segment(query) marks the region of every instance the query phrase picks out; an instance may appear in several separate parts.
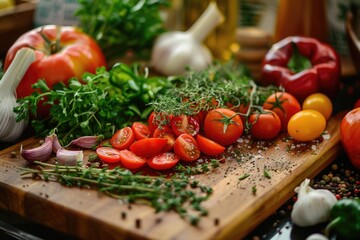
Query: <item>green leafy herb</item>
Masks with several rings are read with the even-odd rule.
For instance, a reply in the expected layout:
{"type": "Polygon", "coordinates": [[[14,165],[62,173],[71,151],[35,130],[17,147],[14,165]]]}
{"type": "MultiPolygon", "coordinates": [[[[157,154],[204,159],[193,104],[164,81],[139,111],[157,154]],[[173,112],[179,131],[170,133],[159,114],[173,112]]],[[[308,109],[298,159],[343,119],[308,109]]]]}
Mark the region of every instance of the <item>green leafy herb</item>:
{"type": "Polygon", "coordinates": [[[246,173],[242,175],[239,177],[239,180],[243,180],[249,177],[251,175],[248,173],[246,173]]]}
{"type": "Polygon", "coordinates": [[[236,108],[242,105],[246,107],[249,103],[251,108],[263,104],[267,97],[277,89],[273,86],[267,87],[258,86],[252,81],[243,65],[236,64],[232,61],[225,63],[215,63],[206,70],[197,72],[191,72],[186,76],[172,79],[173,83],[176,87],[167,89],[169,90],[150,103],[156,112],[165,114],[179,115],[183,114],[188,115],[194,115],[201,111],[207,111],[219,107],[227,107],[229,103],[236,108]]]}
{"type": "Polygon", "coordinates": [[[181,164],[177,164],[174,169],[178,174],[190,175],[194,175],[206,173],[220,166],[218,160],[214,159],[211,159],[209,163],[200,163],[194,166],[185,166],[181,164]]]}
{"type": "Polygon", "coordinates": [[[269,172],[268,172],[265,168],[263,173],[266,178],[271,179],[271,176],[269,172]]]}
{"type": "Polygon", "coordinates": [[[22,177],[30,176],[36,179],[47,181],[56,181],[63,185],[70,187],[89,187],[96,188],[101,192],[115,198],[121,199],[130,203],[137,203],[135,202],[147,203],[158,212],[165,211],[175,211],[182,217],[190,221],[191,224],[196,225],[199,221],[201,216],[207,215],[207,210],[201,206],[201,203],[209,198],[212,193],[212,189],[195,181],[191,182],[187,177],[183,176],[176,178],[167,178],[155,176],[149,176],[134,174],[131,171],[117,167],[110,170],[106,168],[83,167],[79,165],[75,166],[64,166],[39,162],[33,162],[37,165],[36,169],[28,168],[22,168],[22,177]]]}
{"type": "Polygon", "coordinates": [[[79,0],[79,8],[75,15],[79,17],[80,23],[80,27],[97,41],[108,59],[119,58],[130,52],[140,58],[149,58],[151,48],[156,37],[161,33],[165,31],[163,21],[160,15],[160,10],[165,7],[169,6],[170,0],[129,0],[125,1],[121,0],[79,0]]]}
{"type": "Polygon", "coordinates": [[[63,84],[59,84],[50,89],[42,79],[32,86],[39,90],[28,96],[18,101],[20,105],[14,110],[17,115],[17,120],[26,119],[31,114],[36,117],[31,123],[37,136],[46,136],[55,130],[62,144],[66,144],[78,137],[89,135],[104,135],[105,138],[110,138],[116,130],[124,126],[129,125],[134,121],[147,119],[152,109],[148,104],[159,93],[164,90],[169,86],[169,82],[165,78],[159,77],[148,77],[146,72],[142,75],[139,65],[135,64],[131,66],[124,64],[116,64],[110,71],[106,71],[105,68],[98,68],[96,74],[86,73],[83,78],[86,84],[82,84],[78,79],[71,79],[68,87],[63,84]],[[50,105],[50,116],[45,119],[36,118],[37,109],[39,102],[45,98],[45,104],[50,105]]]}

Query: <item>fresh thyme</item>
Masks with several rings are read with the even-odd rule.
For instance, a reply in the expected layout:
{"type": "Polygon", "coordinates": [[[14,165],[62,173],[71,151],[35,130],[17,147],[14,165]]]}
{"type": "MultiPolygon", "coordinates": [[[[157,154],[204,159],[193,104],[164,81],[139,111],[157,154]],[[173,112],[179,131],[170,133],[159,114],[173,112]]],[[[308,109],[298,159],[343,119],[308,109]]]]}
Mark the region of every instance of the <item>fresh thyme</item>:
{"type": "Polygon", "coordinates": [[[269,172],[268,172],[265,168],[263,173],[266,178],[271,179],[271,176],[269,172]]]}
{"type": "Polygon", "coordinates": [[[235,108],[241,105],[254,107],[262,105],[268,96],[279,89],[272,86],[267,87],[257,86],[249,76],[244,66],[237,64],[232,61],[225,63],[215,63],[205,70],[197,72],[190,72],[188,75],[172,79],[173,84],[177,87],[168,88],[168,91],[160,95],[150,103],[153,107],[155,112],[164,113],[164,115],[179,115],[183,114],[188,115],[194,115],[201,111],[207,111],[219,107],[228,107],[230,103],[235,108]]]}
{"type": "Polygon", "coordinates": [[[181,164],[177,164],[174,169],[178,174],[183,174],[188,176],[190,175],[194,175],[201,174],[209,172],[214,169],[219,167],[220,166],[218,160],[212,159],[211,159],[209,163],[204,163],[198,164],[194,166],[185,166],[181,164]]]}
{"type": "Polygon", "coordinates": [[[64,166],[40,162],[36,161],[36,169],[28,168],[22,168],[22,177],[30,176],[36,179],[47,181],[55,181],[68,187],[85,187],[96,188],[101,192],[109,196],[131,203],[147,203],[158,212],[165,211],[175,211],[183,218],[188,220],[192,225],[196,225],[199,221],[201,216],[206,216],[208,211],[200,205],[203,201],[207,200],[212,193],[212,188],[201,184],[196,181],[191,181],[186,176],[182,175],[175,178],[168,178],[157,176],[148,176],[137,174],[133,174],[131,171],[117,167],[113,169],[76,166],[64,166]]]}
{"type": "Polygon", "coordinates": [[[248,173],[246,173],[242,175],[239,177],[239,180],[243,180],[249,177],[251,175],[248,173]]]}

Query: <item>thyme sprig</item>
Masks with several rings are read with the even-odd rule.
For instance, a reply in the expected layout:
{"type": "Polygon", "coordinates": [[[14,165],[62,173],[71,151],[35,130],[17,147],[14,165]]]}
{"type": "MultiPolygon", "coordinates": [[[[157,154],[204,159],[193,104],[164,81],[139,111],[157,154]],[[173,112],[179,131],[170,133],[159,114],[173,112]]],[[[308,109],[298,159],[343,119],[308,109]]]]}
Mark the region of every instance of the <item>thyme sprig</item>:
{"type": "MultiPolygon", "coordinates": [[[[254,108],[263,104],[268,96],[279,89],[273,86],[265,87],[259,86],[252,80],[244,66],[237,64],[232,61],[224,63],[215,63],[208,68],[202,71],[190,71],[188,75],[172,79],[173,84],[177,87],[170,88],[165,93],[160,95],[150,103],[156,112],[158,112],[162,115],[194,115],[202,111],[207,111],[219,107],[227,107],[230,105],[235,108],[239,107],[240,105],[247,106],[254,108]]],[[[251,113],[249,111],[247,115],[251,113]]]]}
{"type": "Polygon", "coordinates": [[[181,174],[189,176],[189,175],[193,175],[202,174],[209,172],[219,167],[219,161],[215,159],[211,159],[210,161],[211,162],[198,164],[194,166],[186,166],[181,164],[177,164],[174,169],[176,173],[181,175],[181,174]]]}
{"type": "Polygon", "coordinates": [[[84,167],[80,165],[72,166],[64,166],[35,161],[36,168],[21,168],[23,172],[21,174],[23,177],[30,176],[36,179],[47,181],[56,181],[63,185],[70,187],[76,187],[96,188],[101,192],[107,195],[124,201],[130,203],[145,203],[154,208],[156,212],[167,211],[174,211],[179,214],[182,218],[187,219],[192,225],[196,225],[199,221],[201,216],[207,215],[207,210],[201,205],[203,201],[207,200],[212,193],[212,188],[201,184],[196,181],[191,181],[184,175],[180,175],[175,178],[167,178],[160,176],[149,176],[138,174],[133,174],[131,171],[117,167],[113,169],[89,167],[84,167]]]}

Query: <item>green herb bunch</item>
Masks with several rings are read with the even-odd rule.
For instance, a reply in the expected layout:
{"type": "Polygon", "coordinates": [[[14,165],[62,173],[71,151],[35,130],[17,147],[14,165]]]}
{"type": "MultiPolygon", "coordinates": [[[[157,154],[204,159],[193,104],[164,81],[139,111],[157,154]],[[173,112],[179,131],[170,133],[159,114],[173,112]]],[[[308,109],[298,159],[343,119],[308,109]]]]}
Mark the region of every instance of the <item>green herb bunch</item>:
{"type": "Polygon", "coordinates": [[[106,138],[110,138],[114,134],[116,130],[128,125],[135,121],[145,120],[153,109],[147,105],[157,94],[163,91],[167,88],[169,83],[165,78],[159,77],[148,77],[146,72],[144,73],[140,72],[140,67],[136,64],[129,66],[125,64],[116,64],[109,72],[103,67],[98,69],[95,74],[86,73],[83,77],[84,83],[76,79],[70,79],[68,87],[63,84],[58,84],[51,89],[47,86],[45,80],[40,80],[32,86],[37,90],[31,95],[17,101],[21,104],[13,110],[17,115],[17,120],[26,119],[31,115],[35,116],[31,123],[37,136],[43,137],[49,135],[55,129],[61,143],[66,144],[72,140],[79,137],[89,135],[102,135],[106,138]],[[44,100],[44,105],[51,105],[49,117],[44,119],[36,118],[39,102],[44,100]]]}
{"type": "Polygon", "coordinates": [[[207,215],[207,210],[201,206],[202,202],[208,199],[213,191],[210,187],[203,185],[196,181],[190,181],[189,178],[182,175],[175,178],[168,178],[156,176],[146,176],[139,174],[133,174],[131,171],[117,167],[113,169],[91,167],[73,166],[64,166],[39,162],[34,163],[38,165],[35,169],[27,168],[23,168],[22,177],[30,176],[36,179],[41,179],[47,181],[55,181],[69,187],[95,187],[100,191],[112,197],[117,198],[129,203],[144,203],[148,204],[158,212],[165,211],[175,211],[183,218],[187,219],[191,224],[196,225],[199,221],[201,216],[207,215]]]}
{"type": "Polygon", "coordinates": [[[194,115],[202,111],[207,111],[219,107],[231,107],[238,108],[240,105],[253,107],[260,106],[265,102],[266,98],[278,89],[273,86],[265,87],[257,86],[250,76],[248,71],[244,66],[231,61],[224,63],[216,62],[207,69],[203,71],[195,72],[190,71],[187,76],[172,79],[174,87],[168,89],[166,93],[159,96],[151,102],[155,112],[163,113],[159,115],[171,114],[176,115],[194,115]]]}
{"type": "Polygon", "coordinates": [[[80,27],[97,41],[105,54],[107,59],[118,58],[123,56],[130,51],[139,58],[145,59],[149,57],[151,48],[156,37],[161,33],[165,31],[163,21],[160,15],[160,9],[169,6],[170,0],[129,0],[125,1],[121,0],[79,0],[80,7],[76,13],[80,21],[80,27]]]}

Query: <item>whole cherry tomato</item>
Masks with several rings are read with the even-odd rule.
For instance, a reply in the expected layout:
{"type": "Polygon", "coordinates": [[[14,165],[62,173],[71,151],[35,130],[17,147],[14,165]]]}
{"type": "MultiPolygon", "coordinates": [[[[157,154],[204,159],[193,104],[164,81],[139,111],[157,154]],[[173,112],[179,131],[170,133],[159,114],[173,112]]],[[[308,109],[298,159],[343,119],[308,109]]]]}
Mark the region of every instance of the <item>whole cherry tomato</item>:
{"type": "Polygon", "coordinates": [[[341,137],[341,141],[344,148],[352,164],[356,167],[360,169],[360,113],[360,107],[352,110],[346,114],[342,120],[340,128],[341,137]]]}
{"type": "Polygon", "coordinates": [[[251,124],[250,133],[254,138],[264,140],[269,140],[274,138],[277,137],[281,130],[281,121],[277,114],[274,112],[270,110],[265,110],[264,112],[251,114],[249,118],[249,123],[251,124]]]}
{"type": "Polygon", "coordinates": [[[286,92],[278,92],[273,94],[272,94],[268,97],[263,105],[263,108],[266,109],[271,110],[277,114],[281,121],[281,127],[282,131],[286,131],[287,129],[287,125],[289,120],[293,115],[301,110],[301,106],[297,99],[291,94],[286,92]]]}
{"type": "Polygon", "coordinates": [[[291,137],[298,141],[304,142],[313,140],[317,138],[322,134],[326,127],[326,120],[324,116],[319,112],[315,110],[309,109],[307,110],[302,110],[297,113],[293,115],[288,124],[288,132],[291,137]]]}
{"type": "Polygon", "coordinates": [[[97,67],[106,66],[105,57],[97,43],[90,37],[77,28],[69,26],[64,26],[46,25],[29,31],[20,36],[14,44],[10,48],[7,53],[4,64],[5,71],[13,60],[18,50],[24,47],[29,47],[35,49],[36,55],[36,61],[31,65],[18,86],[16,90],[18,98],[22,98],[31,94],[34,90],[31,86],[40,79],[45,79],[50,89],[55,83],[63,82],[66,84],[71,77],[76,77],[80,79],[84,72],[88,72],[95,73],[97,67]]]}
{"type": "Polygon", "coordinates": [[[232,110],[224,108],[217,108],[209,111],[205,119],[204,124],[204,128],[205,136],[210,139],[218,143],[223,146],[227,146],[232,144],[239,138],[240,138],[243,132],[243,125],[242,121],[240,117],[237,113],[232,110]]]}
{"type": "Polygon", "coordinates": [[[331,101],[329,97],[324,94],[320,93],[315,93],[310,95],[304,100],[304,102],[302,104],[302,108],[303,110],[307,109],[311,109],[316,110],[323,114],[326,120],[328,120],[331,116],[333,110],[333,106],[331,101]]]}

